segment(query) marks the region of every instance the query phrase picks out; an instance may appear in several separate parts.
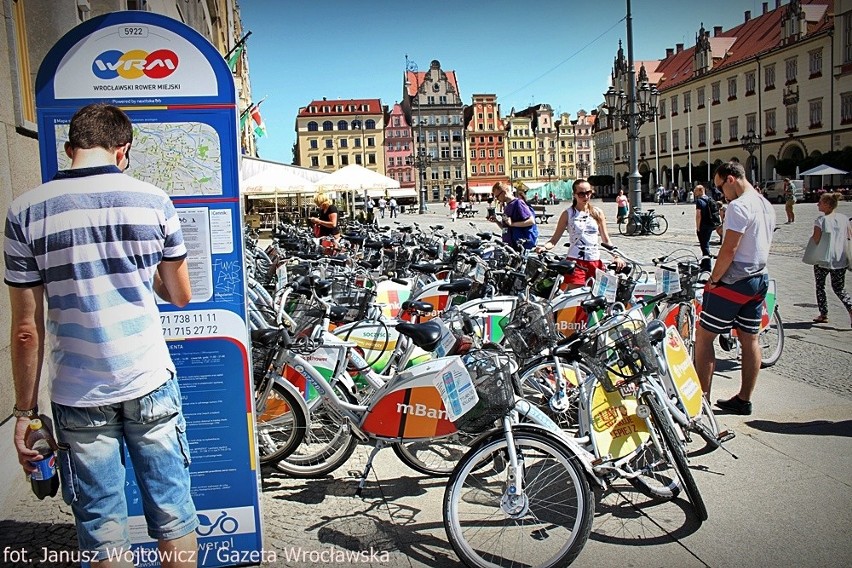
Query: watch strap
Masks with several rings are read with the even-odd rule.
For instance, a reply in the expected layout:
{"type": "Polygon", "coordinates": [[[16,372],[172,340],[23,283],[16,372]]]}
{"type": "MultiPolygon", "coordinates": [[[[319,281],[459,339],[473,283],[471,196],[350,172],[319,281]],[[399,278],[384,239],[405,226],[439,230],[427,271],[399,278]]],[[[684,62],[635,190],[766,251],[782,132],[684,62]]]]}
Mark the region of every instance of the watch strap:
{"type": "Polygon", "coordinates": [[[18,406],[13,406],[13,416],[17,418],[24,417],[30,418],[38,416],[38,405],[30,409],[22,410],[17,407],[18,406]]]}

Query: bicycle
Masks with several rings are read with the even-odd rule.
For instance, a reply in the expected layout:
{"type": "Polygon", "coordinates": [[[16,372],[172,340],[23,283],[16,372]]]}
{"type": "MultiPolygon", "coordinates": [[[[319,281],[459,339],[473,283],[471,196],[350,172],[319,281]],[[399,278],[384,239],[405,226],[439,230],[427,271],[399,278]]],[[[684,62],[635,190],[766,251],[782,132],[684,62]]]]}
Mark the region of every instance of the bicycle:
{"type": "Polygon", "coordinates": [[[650,209],[644,212],[631,211],[627,218],[626,223],[619,223],[619,230],[620,234],[628,236],[646,235],[649,234],[657,236],[664,234],[668,228],[668,223],[664,215],[654,213],[656,209],[650,209]]]}

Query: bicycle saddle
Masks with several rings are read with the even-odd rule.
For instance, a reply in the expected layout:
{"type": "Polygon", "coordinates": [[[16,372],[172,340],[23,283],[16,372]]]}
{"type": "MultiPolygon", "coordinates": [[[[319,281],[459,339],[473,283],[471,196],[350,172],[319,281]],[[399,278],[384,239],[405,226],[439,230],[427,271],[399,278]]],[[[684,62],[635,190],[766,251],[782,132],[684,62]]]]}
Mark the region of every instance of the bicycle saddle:
{"type": "Polygon", "coordinates": [[[434,274],[440,271],[441,267],[437,265],[433,264],[423,263],[414,263],[409,265],[409,269],[414,272],[429,274],[434,274]]]}
{"type": "Polygon", "coordinates": [[[561,275],[565,275],[570,274],[575,270],[576,264],[574,261],[558,261],[556,262],[548,263],[547,268],[561,275]]]}
{"type": "Polygon", "coordinates": [[[438,291],[445,291],[451,293],[460,293],[470,291],[473,285],[473,281],[469,279],[460,279],[455,281],[439,285],[438,287],[438,291]]]}
{"type": "Polygon", "coordinates": [[[403,322],[396,325],[395,329],[404,335],[412,339],[414,344],[428,352],[434,351],[440,345],[442,330],[440,324],[434,321],[430,321],[420,324],[414,324],[403,322]]]}
{"type": "Polygon", "coordinates": [[[265,348],[270,348],[275,346],[279,340],[286,346],[291,343],[290,337],[285,329],[271,328],[270,329],[254,330],[251,331],[251,342],[265,348]]]}
{"type": "Polygon", "coordinates": [[[348,314],[349,310],[348,308],[344,306],[335,305],[330,307],[330,321],[337,323],[339,323],[345,319],[348,314]]]}
{"type": "Polygon", "coordinates": [[[413,300],[409,301],[404,301],[401,305],[401,309],[405,311],[414,310],[420,312],[424,312],[428,313],[433,311],[433,305],[427,302],[413,300]]]}
{"type": "Polygon", "coordinates": [[[345,234],[344,237],[351,243],[358,245],[363,245],[364,241],[366,240],[366,236],[362,235],[349,234],[345,234]]]}
{"type": "Polygon", "coordinates": [[[364,243],[364,247],[368,249],[375,250],[379,250],[383,248],[383,246],[382,242],[373,240],[371,241],[365,241],[364,243]]]}
{"type": "Polygon", "coordinates": [[[599,296],[601,297],[593,297],[589,299],[582,301],[580,305],[588,314],[599,309],[602,309],[606,307],[608,303],[605,297],[599,296]]]}
{"type": "Polygon", "coordinates": [[[650,342],[654,345],[658,344],[665,338],[666,332],[666,326],[660,321],[655,319],[648,323],[646,329],[650,342]]]}

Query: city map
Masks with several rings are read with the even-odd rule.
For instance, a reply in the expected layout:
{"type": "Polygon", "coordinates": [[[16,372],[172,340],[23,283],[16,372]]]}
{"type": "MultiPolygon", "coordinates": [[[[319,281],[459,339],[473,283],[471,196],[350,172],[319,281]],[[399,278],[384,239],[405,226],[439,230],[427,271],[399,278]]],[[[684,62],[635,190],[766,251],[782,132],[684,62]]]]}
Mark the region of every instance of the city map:
{"type": "MultiPolygon", "coordinates": [[[[214,196],[223,194],[221,171],[221,152],[218,134],[212,126],[195,122],[178,122],[174,123],[142,123],[133,125],[133,142],[130,154],[131,166],[126,173],[137,179],[151,183],[162,189],[171,196],[214,196]]],[[[64,144],[68,139],[68,124],[55,126],[59,170],[70,168],[70,160],[64,152],[64,144]]]]}

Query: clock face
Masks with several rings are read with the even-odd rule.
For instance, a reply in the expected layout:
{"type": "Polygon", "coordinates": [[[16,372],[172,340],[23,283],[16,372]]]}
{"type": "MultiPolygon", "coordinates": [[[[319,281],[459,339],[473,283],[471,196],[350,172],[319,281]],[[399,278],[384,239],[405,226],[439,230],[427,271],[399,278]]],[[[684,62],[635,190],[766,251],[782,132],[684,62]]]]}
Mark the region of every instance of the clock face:
{"type": "Polygon", "coordinates": [[[433,91],[437,92],[440,91],[440,85],[439,83],[435,83],[433,86],[433,91]]]}

